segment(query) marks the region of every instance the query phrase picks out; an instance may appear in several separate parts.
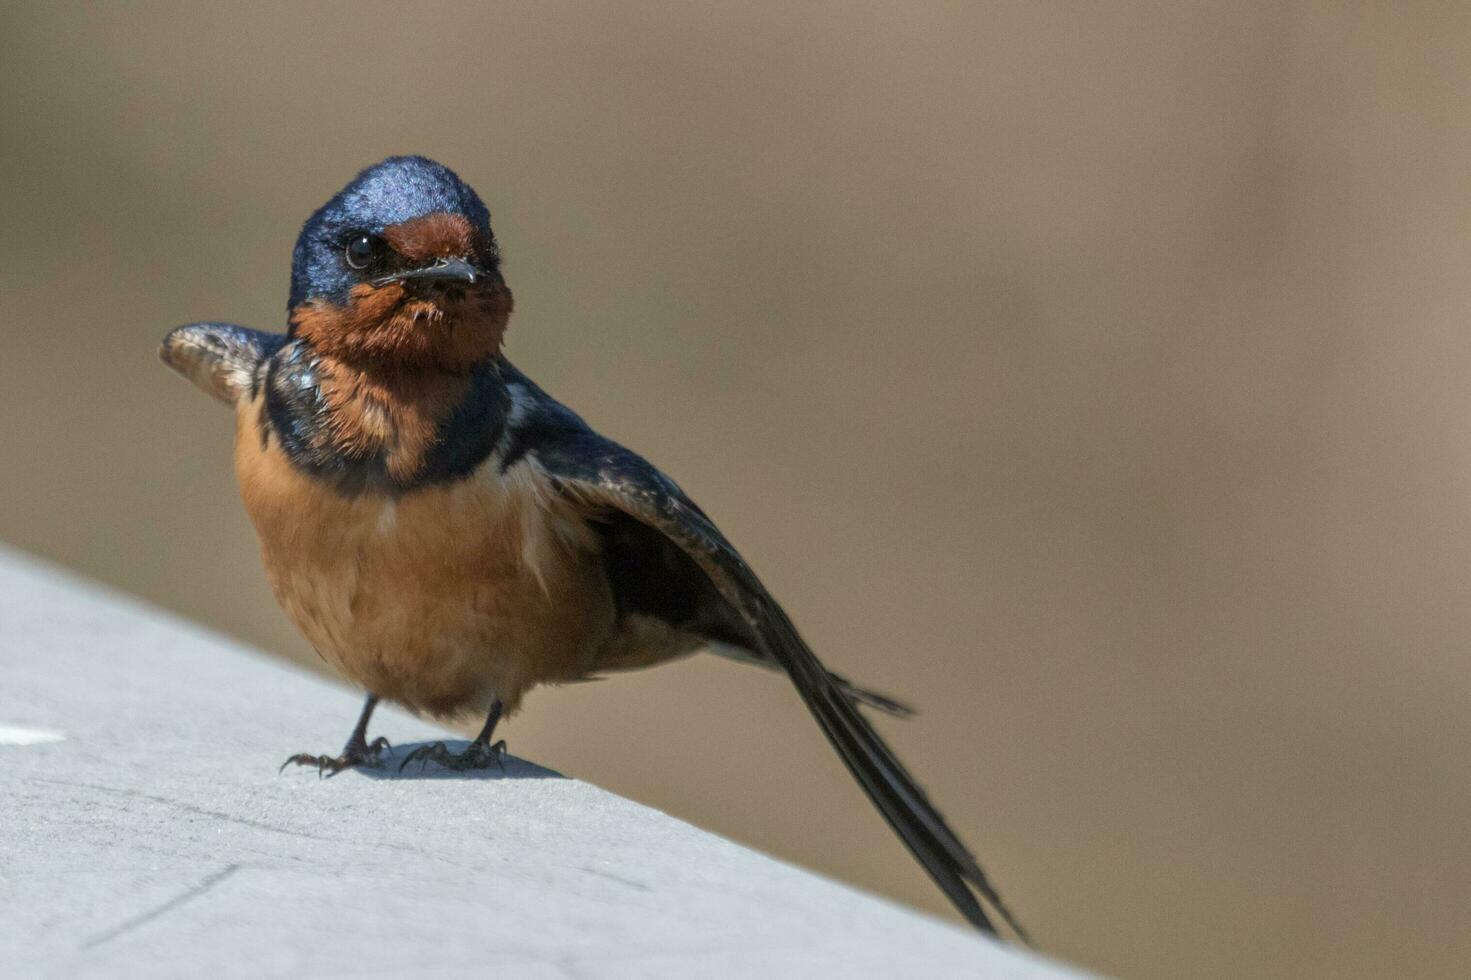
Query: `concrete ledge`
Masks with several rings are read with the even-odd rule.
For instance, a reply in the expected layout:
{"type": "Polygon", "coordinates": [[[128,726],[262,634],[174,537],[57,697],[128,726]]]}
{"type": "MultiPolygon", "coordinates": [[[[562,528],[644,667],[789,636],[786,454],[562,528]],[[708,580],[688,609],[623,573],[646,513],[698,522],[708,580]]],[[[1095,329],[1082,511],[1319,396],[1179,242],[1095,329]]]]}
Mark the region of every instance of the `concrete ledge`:
{"type": "MultiPolygon", "coordinates": [[[[326,781],[306,770],[275,771],[291,752],[338,748],[360,705],[355,695],[277,664],[206,631],[0,548],[0,960],[7,975],[290,976],[362,975],[567,977],[864,976],[1063,978],[1078,973],[766,857],[654,811],[524,761],[509,760],[504,774],[350,772],[326,781]]],[[[429,723],[381,709],[374,729],[394,741],[398,756],[436,734],[429,723]]]]}

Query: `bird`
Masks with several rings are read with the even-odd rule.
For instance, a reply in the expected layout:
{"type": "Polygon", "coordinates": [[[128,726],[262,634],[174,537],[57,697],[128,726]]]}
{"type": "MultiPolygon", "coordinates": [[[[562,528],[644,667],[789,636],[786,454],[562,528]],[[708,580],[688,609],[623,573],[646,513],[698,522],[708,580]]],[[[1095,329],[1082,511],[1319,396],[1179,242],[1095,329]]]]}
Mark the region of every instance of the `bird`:
{"type": "Polygon", "coordinates": [[[894,832],[963,917],[982,932],[996,934],[998,919],[1023,943],[1028,938],[974,857],[859,709],[903,716],[912,709],[826,669],[783,609],[708,515],[656,466],[598,432],[518,370],[504,355],[504,340],[513,305],[489,211],[475,191],[448,167],[421,156],[394,156],[363,170],[307,219],[294,246],[285,333],[262,331],[223,322],[194,322],[168,332],[159,351],[166,364],[235,411],[234,468],[244,506],[256,531],[268,581],[279,604],[321,657],[367,693],[347,744],[338,755],[299,753],[285,761],[327,773],[382,764],[387,739],[368,739],[371,715],[381,700],[440,719],[484,718],[479,734],[459,753],[438,742],[416,747],[403,761],[467,771],[498,765],[506,743],[494,740],[497,727],[532,688],[658,664],[705,650],[784,673],[841,759],[894,832]]]}

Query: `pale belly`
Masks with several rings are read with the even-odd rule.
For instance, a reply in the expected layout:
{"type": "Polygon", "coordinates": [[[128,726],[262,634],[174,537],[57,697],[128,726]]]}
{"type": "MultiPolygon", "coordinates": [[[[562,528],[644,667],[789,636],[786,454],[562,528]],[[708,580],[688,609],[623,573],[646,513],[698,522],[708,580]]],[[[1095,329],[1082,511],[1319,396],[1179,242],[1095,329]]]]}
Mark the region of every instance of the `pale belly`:
{"type": "Polygon", "coordinates": [[[344,496],[292,467],[273,438],[263,449],[255,421],[255,406],[240,407],[237,423],[236,470],[246,508],[258,532],[269,581],[279,602],[319,653],[355,683],[384,698],[439,716],[484,711],[495,697],[513,711],[526,690],[539,683],[575,680],[588,674],[613,635],[615,611],[590,530],[526,463],[502,477],[492,466],[466,480],[390,498],[385,495],[344,496]]]}

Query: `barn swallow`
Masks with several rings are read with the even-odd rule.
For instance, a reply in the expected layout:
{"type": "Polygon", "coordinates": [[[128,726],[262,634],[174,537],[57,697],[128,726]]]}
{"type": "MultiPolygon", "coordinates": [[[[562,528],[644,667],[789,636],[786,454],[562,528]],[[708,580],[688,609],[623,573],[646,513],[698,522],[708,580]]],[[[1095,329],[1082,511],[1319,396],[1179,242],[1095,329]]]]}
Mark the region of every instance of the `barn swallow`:
{"type": "Polygon", "coordinates": [[[381,698],[439,718],[485,717],[480,734],[459,754],[438,743],[417,748],[408,758],[460,770],[498,763],[497,725],[532,687],[665,662],[704,649],[785,673],[862,789],[959,912],[979,929],[994,933],[993,913],[1025,937],[972,855],[858,709],[858,705],[901,716],[908,708],[826,670],[759,579],[707,515],[666,475],[638,455],[600,435],[515,368],[501,351],[513,305],[485,204],[452,170],[422,157],[393,157],[363,171],[307,220],[295,246],[285,335],[211,322],[179,326],[164,339],[160,355],[168,365],[235,410],[235,471],[275,597],[320,655],[368,693],[358,722],[339,756],[299,754],[286,761],[329,771],[378,763],[387,741],[367,738],[371,714],[381,698]]]}

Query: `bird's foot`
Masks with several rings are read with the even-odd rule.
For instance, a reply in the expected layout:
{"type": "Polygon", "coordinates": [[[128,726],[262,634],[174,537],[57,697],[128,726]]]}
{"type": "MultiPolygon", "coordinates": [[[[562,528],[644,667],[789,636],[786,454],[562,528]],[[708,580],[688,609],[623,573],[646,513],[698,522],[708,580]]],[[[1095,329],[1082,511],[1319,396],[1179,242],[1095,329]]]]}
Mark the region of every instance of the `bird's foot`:
{"type": "Polygon", "coordinates": [[[490,744],[477,740],[470,743],[462,753],[451,753],[443,741],[421,746],[408,754],[399,767],[400,772],[410,763],[417,760],[421,763],[421,772],[430,760],[445,768],[458,771],[488,769],[493,765],[504,770],[501,756],[507,751],[504,739],[490,744]]]}
{"type": "Polygon", "coordinates": [[[348,768],[363,766],[377,768],[383,765],[381,756],[384,751],[391,750],[391,746],[387,739],[380,736],[371,743],[361,742],[357,744],[349,744],[339,756],[333,757],[300,753],[292,756],[283,763],[279,771],[283,771],[289,765],[313,766],[317,768],[319,777],[334,775],[348,768]]]}

